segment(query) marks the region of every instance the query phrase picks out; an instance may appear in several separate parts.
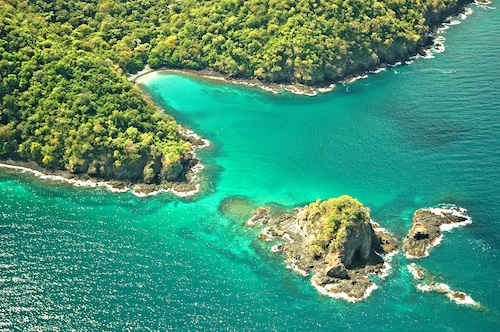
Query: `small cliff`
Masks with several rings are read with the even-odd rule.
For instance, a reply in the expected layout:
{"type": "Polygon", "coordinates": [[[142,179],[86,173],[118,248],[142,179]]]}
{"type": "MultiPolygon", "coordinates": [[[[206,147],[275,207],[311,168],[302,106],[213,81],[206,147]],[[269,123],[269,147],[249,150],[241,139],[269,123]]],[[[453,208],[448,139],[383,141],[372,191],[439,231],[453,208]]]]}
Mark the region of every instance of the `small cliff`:
{"type": "Polygon", "coordinates": [[[254,216],[247,222],[247,226],[258,226],[265,227],[260,234],[260,238],[270,241],[281,241],[271,249],[276,252],[281,251],[286,255],[287,267],[296,271],[304,276],[313,274],[312,283],[321,292],[328,295],[354,301],[362,299],[370,294],[376,287],[368,277],[368,273],[382,274],[385,267],[383,259],[384,255],[398,250],[395,239],[376,225],[375,230],[370,219],[369,209],[365,207],[358,201],[348,196],[342,196],[324,201],[319,200],[296,210],[292,213],[273,214],[270,208],[260,208],[254,211],[254,216]]]}

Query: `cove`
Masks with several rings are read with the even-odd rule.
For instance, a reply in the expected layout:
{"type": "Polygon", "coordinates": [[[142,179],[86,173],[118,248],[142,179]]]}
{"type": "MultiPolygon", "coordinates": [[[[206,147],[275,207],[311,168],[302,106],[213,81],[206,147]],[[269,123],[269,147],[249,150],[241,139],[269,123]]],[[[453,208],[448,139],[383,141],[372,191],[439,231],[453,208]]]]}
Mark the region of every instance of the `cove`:
{"type": "Polygon", "coordinates": [[[499,10],[474,8],[476,13],[444,33],[446,51],[430,60],[418,59],[412,65],[393,68],[313,98],[288,94],[273,95],[256,89],[212,82],[181,75],[155,75],[144,82],[144,89],[159,105],[178,120],[212,142],[211,148],[199,153],[206,167],[202,176],[202,194],[184,201],[164,194],[146,199],[121,194],[49,183],[23,175],[3,173],[0,178],[1,223],[0,282],[0,329],[12,330],[217,330],[371,330],[494,330],[499,326],[498,261],[500,237],[500,149],[500,68],[498,60],[499,10]],[[458,305],[436,294],[421,293],[413,285],[402,254],[395,257],[391,277],[378,283],[379,287],[367,300],[353,305],[319,295],[306,280],[287,271],[277,255],[269,251],[271,244],[257,242],[256,232],[243,226],[247,207],[274,202],[287,208],[348,193],[371,208],[372,218],[401,239],[408,230],[414,209],[450,202],[468,209],[474,224],[447,234],[428,259],[416,262],[433,271],[440,271],[452,287],[465,291],[481,304],[480,310],[458,305]],[[221,209],[229,201],[228,213],[221,209]]]}

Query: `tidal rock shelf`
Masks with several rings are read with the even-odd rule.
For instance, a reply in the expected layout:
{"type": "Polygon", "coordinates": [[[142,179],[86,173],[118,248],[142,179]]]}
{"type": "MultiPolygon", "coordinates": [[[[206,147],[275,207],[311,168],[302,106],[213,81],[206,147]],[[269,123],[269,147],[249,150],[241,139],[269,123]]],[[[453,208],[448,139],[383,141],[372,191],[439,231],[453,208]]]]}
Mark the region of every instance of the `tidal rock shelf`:
{"type": "Polygon", "coordinates": [[[311,282],[316,289],[322,294],[354,302],[364,299],[372,293],[377,287],[369,278],[369,274],[376,274],[384,277],[390,267],[387,263],[398,249],[396,240],[376,223],[371,222],[369,210],[356,200],[348,196],[343,196],[323,201],[319,200],[304,207],[298,208],[291,212],[281,213],[275,213],[269,207],[259,208],[254,211],[253,217],[248,220],[247,225],[253,227],[264,227],[258,237],[267,241],[280,241],[270,249],[274,252],[281,252],[285,254],[286,267],[305,277],[312,275],[311,282]]]}
{"type": "Polygon", "coordinates": [[[443,236],[442,231],[449,231],[454,228],[467,225],[472,222],[465,209],[454,206],[444,206],[440,208],[421,209],[416,211],[413,216],[413,220],[411,228],[403,243],[403,250],[409,259],[428,257],[429,253],[429,248],[436,246],[441,242],[443,236]]]}
{"type": "Polygon", "coordinates": [[[442,294],[452,301],[458,304],[468,305],[475,306],[480,306],[479,302],[477,302],[470,296],[463,292],[459,291],[452,290],[450,286],[445,283],[440,282],[436,282],[436,277],[429,271],[421,266],[414,263],[412,263],[407,266],[408,270],[412,275],[414,280],[420,282],[416,284],[416,288],[424,292],[434,292],[442,294]]]}

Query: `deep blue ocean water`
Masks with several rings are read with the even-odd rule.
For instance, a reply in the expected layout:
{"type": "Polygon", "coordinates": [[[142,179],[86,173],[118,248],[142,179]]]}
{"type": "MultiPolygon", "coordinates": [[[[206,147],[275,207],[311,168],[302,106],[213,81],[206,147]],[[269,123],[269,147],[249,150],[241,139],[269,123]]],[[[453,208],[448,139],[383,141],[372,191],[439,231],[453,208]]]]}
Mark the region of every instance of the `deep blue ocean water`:
{"type": "Polygon", "coordinates": [[[340,330],[371,331],[500,331],[500,265],[500,62],[499,58],[500,10],[473,6],[474,14],[444,32],[446,51],[430,59],[417,59],[413,64],[392,68],[314,98],[286,93],[274,95],[260,90],[172,74],[151,76],[142,87],[153,99],[178,121],[211,141],[211,147],[199,153],[206,167],[201,174],[203,193],[186,201],[164,194],[149,198],[54,183],[11,172],[0,172],[0,331],[206,331],[331,331],[340,330]],[[401,239],[406,235],[414,210],[449,202],[467,208],[474,224],[445,233],[444,239],[421,264],[454,289],[464,291],[481,304],[480,308],[461,306],[436,293],[423,293],[416,289],[405,266],[409,263],[401,253],[395,257],[389,278],[375,281],[379,287],[367,300],[352,304],[319,295],[307,280],[287,271],[279,255],[270,252],[270,244],[257,241],[258,231],[243,226],[250,208],[272,202],[287,208],[347,193],[371,208],[372,218],[401,239]]]}

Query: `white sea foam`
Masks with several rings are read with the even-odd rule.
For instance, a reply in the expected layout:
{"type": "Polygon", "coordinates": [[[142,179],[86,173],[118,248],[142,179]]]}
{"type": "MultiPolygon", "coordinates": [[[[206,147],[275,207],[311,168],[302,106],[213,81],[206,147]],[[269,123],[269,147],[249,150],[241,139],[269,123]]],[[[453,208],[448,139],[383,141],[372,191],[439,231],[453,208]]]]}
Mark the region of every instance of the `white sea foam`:
{"type": "Polygon", "coordinates": [[[388,276],[389,276],[390,273],[389,273],[392,268],[392,266],[388,263],[390,262],[385,261],[383,265],[383,266],[378,274],[379,278],[384,279],[388,276]]]}
{"type": "Polygon", "coordinates": [[[492,4],[492,1],[487,0],[483,0],[479,1],[476,0],[474,3],[478,8],[485,9],[496,9],[496,7],[488,6],[488,5],[492,4]]]}
{"type": "Polygon", "coordinates": [[[389,64],[386,66],[391,67],[397,67],[402,65],[402,62],[400,61],[398,61],[392,64],[389,64]]]}
{"type": "Polygon", "coordinates": [[[482,6],[480,5],[485,5],[492,4],[492,1],[488,0],[483,0],[479,1],[478,0],[474,1],[474,4],[477,5],[482,6]]]}
{"type": "Polygon", "coordinates": [[[365,299],[371,295],[374,290],[378,288],[377,284],[372,283],[366,290],[362,298],[355,298],[344,292],[335,292],[334,289],[337,284],[328,284],[324,286],[321,286],[315,283],[313,279],[311,279],[311,284],[316,288],[318,292],[322,294],[336,299],[340,299],[345,300],[349,302],[357,302],[365,299]]]}
{"type": "Polygon", "coordinates": [[[30,173],[37,177],[41,179],[63,182],[73,185],[77,187],[90,187],[94,188],[99,187],[104,187],[109,190],[113,192],[117,192],[121,193],[129,191],[130,189],[129,187],[121,188],[117,188],[112,186],[109,182],[103,181],[82,180],[74,179],[67,178],[59,175],[50,175],[42,173],[42,172],[25,167],[0,163],[0,168],[14,169],[22,172],[23,173],[30,173]]]}
{"type": "Polygon", "coordinates": [[[261,232],[260,231],[259,238],[265,238],[266,241],[270,242],[273,238],[272,234],[270,232],[270,227],[265,227],[261,232]]]}
{"type": "Polygon", "coordinates": [[[382,66],[372,71],[368,71],[369,74],[377,74],[381,72],[386,70],[386,67],[384,66],[382,66]]]}
{"type": "Polygon", "coordinates": [[[430,286],[422,284],[419,284],[415,287],[420,290],[424,292],[428,292],[432,291],[432,288],[430,286]]]}
{"type": "Polygon", "coordinates": [[[441,53],[445,51],[445,47],[442,42],[437,42],[435,43],[434,43],[433,47],[433,51],[437,53],[441,53]]]}
{"type": "MultiPolygon", "coordinates": [[[[417,256],[412,255],[407,252],[406,254],[405,252],[405,257],[408,259],[417,259],[422,258],[424,257],[417,256]]],[[[423,256],[425,257],[427,256],[423,256]]]]}
{"type": "Polygon", "coordinates": [[[464,221],[458,222],[446,223],[441,225],[440,228],[441,231],[450,231],[455,228],[464,226],[468,225],[472,223],[472,219],[467,215],[467,210],[463,208],[458,207],[454,205],[450,205],[448,206],[444,205],[440,208],[429,208],[428,210],[434,214],[438,216],[444,217],[448,214],[465,219],[464,221]]]}
{"type": "Polygon", "coordinates": [[[465,11],[458,16],[462,19],[465,19],[469,16],[473,14],[474,14],[474,10],[471,8],[467,7],[463,10],[465,11]]]}
{"type": "Polygon", "coordinates": [[[433,240],[427,247],[425,253],[427,258],[427,256],[429,256],[428,248],[434,247],[440,244],[443,238],[443,237],[442,233],[441,235],[433,240]]]}
{"type": "Polygon", "coordinates": [[[458,304],[467,305],[480,306],[479,302],[474,301],[470,296],[463,292],[451,291],[446,294],[448,298],[458,304]]]}
{"type": "Polygon", "coordinates": [[[380,226],[380,224],[379,224],[371,219],[370,218],[370,222],[374,231],[377,232],[386,232],[386,229],[380,226]]]}
{"type": "Polygon", "coordinates": [[[290,243],[294,243],[295,242],[290,236],[288,233],[284,233],[282,237],[284,240],[290,243]]]}
{"type": "Polygon", "coordinates": [[[297,264],[292,262],[291,265],[292,270],[299,274],[303,277],[307,277],[309,276],[309,272],[306,271],[300,268],[299,268],[297,264]]]}
{"type": "Polygon", "coordinates": [[[301,95],[303,95],[313,97],[317,95],[317,92],[313,90],[311,91],[306,90],[306,87],[302,86],[290,85],[281,85],[281,87],[285,90],[294,94],[301,95]]]}
{"type": "Polygon", "coordinates": [[[210,142],[208,140],[204,139],[197,134],[192,130],[188,128],[183,128],[185,127],[181,128],[180,132],[186,136],[192,138],[197,141],[201,141],[202,143],[203,144],[196,145],[195,148],[198,149],[202,149],[210,146],[210,142]]]}
{"type": "MultiPolygon", "coordinates": [[[[463,292],[457,291],[452,290],[450,286],[444,283],[437,283],[429,285],[424,283],[420,283],[415,287],[418,289],[425,292],[429,292],[433,291],[444,295],[451,300],[459,304],[479,306],[480,304],[472,299],[470,296],[463,292]]],[[[408,266],[408,270],[413,274],[414,278],[418,280],[424,278],[418,275],[418,271],[413,263],[408,266]]]]}
{"type": "MultiPolygon", "coordinates": [[[[104,181],[84,180],[72,179],[57,175],[50,175],[42,173],[42,172],[25,167],[0,163],[0,168],[4,168],[17,170],[23,173],[29,173],[41,179],[67,183],[77,187],[88,187],[95,188],[102,187],[114,193],[122,193],[130,191],[132,188],[132,194],[138,197],[147,197],[156,195],[162,193],[167,193],[169,192],[179,197],[184,198],[195,195],[200,192],[200,185],[196,184],[194,190],[184,192],[173,189],[160,189],[147,193],[140,192],[136,191],[135,187],[131,188],[132,187],[117,188],[113,186],[108,182],[104,181]]],[[[198,166],[197,170],[203,169],[203,165],[198,166]]]]}
{"type": "Polygon", "coordinates": [[[424,276],[422,272],[418,270],[415,263],[410,263],[412,264],[407,265],[408,270],[412,275],[415,280],[420,280],[424,278],[424,276]]]}
{"type": "Polygon", "coordinates": [[[357,76],[356,76],[348,78],[348,79],[341,81],[339,83],[346,84],[352,83],[360,79],[364,79],[368,78],[368,75],[366,74],[362,74],[357,76]]]}
{"type": "Polygon", "coordinates": [[[277,252],[281,252],[283,250],[283,246],[282,244],[279,244],[275,245],[271,247],[271,251],[275,253],[277,252]]]}
{"type": "Polygon", "coordinates": [[[333,90],[336,86],[335,84],[331,84],[327,87],[321,88],[317,88],[317,91],[320,93],[327,93],[333,90]]]}
{"type": "Polygon", "coordinates": [[[425,49],[424,51],[424,55],[421,55],[422,58],[427,59],[431,59],[436,57],[432,54],[432,53],[430,49],[425,49]]]}
{"type": "Polygon", "coordinates": [[[198,182],[195,186],[195,189],[188,191],[178,191],[172,187],[169,191],[175,195],[182,198],[185,198],[193,196],[200,192],[200,185],[198,182]]]}
{"type": "Polygon", "coordinates": [[[432,289],[437,292],[444,293],[450,292],[451,289],[450,286],[444,283],[437,283],[433,285],[432,284],[432,289]]]}
{"type": "Polygon", "coordinates": [[[441,25],[437,30],[437,33],[442,33],[449,29],[449,27],[450,29],[449,24],[445,24],[441,25]]]}

